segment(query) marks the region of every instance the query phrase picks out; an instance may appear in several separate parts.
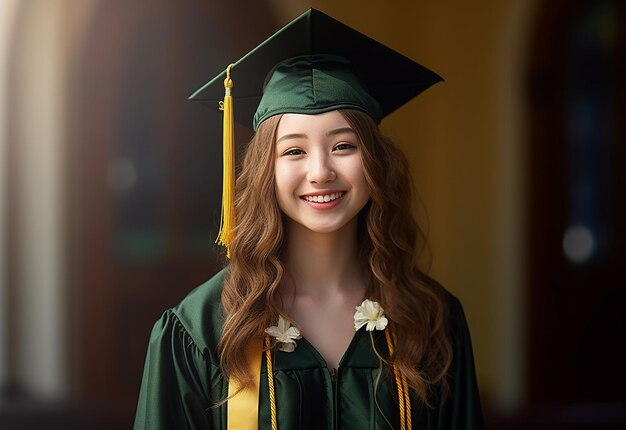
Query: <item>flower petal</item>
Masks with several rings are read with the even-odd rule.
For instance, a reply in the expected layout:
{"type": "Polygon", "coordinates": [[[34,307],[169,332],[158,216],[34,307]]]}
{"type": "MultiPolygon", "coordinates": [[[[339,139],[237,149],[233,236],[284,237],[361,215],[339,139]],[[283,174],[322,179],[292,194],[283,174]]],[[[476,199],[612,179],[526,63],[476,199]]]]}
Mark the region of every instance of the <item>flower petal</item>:
{"type": "Polygon", "coordinates": [[[271,326],[265,329],[265,332],[276,339],[278,350],[286,352],[291,352],[295,349],[296,345],[295,339],[301,339],[300,331],[295,327],[291,326],[290,322],[280,315],[279,316],[277,326],[271,326]]]}
{"type": "Polygon", "coordinates": [[[384,310],[378,303],[378,302],[367,299],[363,301],[361,305],[356,307],[356,311],[354,317],[355,330],[358,330],[366,324],[366,331],[372,331],[376,329],[380,330],[384,330],[388,323],[387,319],[384,315],[384,310]]]}
{"type": "Polygon", "coordinates": [[[283,331],[283,333],[287,331],[290,325],[288,321],[283,318],[281,314],[280,316],[279,314],[278,327],[282,333],[283,331]]]}
{"type": "Polygon", "coordinates": [[[292,326],[288,328],[285,334],[290,338],[293,339],[300,339],[301,337],[301,335],[299,331],[296,327],[292,326]]]}
{"type": "Polygon", "coordinates": [[[357,321],[355,317],[355,331],[357,331],[366,324],[367,324],[367,320],[363,320],[357,321]]]}
{"type": "Polygon", "coordinates": [[[386,327],[388,323],[388,319],[385,317],[383,316],[379,318],[376,323],[376,329],[379,330],[384,330],[386,327]]]}
{"type": "Polygon", "coordinates": [[[272,326],[265,329],[265,333],[273,337],[279,337],[282,333],[279,328],[280,327],[274,326],[272,326]]]}
{"type": "Polygon", "coordinates": [[[291,343],[280,343],[278,344],[278,348],[280,351],[287,352],[293,352],[296,346],[295,342],[291,343]]]}

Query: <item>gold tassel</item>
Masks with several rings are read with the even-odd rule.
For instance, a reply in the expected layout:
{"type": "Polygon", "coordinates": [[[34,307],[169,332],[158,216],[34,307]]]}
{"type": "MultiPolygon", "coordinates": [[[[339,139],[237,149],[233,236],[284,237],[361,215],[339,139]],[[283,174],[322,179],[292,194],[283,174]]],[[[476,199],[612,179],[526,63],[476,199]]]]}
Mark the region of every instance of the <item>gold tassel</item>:
{"type": "Polygon", "coordinates": [[[220,110],[223,110],[223,187],[220,229],[216,242],[227,248],[227,257],[230,258],[230,246],[232,231],[234,227],[234,187],[235,183],[234,160],[234,121],[232,93],[233,84],[230,74],[233,63],[226,68],[226,79],[224,80],[225,94],[223,102],[220,102],[220,110]]]}

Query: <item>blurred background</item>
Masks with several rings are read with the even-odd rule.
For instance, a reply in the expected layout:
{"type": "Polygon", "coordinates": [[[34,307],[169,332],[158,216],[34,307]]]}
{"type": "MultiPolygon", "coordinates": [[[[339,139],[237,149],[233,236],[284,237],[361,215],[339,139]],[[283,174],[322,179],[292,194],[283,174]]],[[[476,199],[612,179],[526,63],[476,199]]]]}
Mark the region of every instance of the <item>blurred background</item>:
{"type": "MultiPolygon", "coordinates": [[[[431,274],[462,300],[470,326],[485,415],[491,429],[626,429],[625,276],[626,255],[626,2],[618,0],[442,0],[372,1],[58,0],[1,0],[0,5],[0,429],[131,428],[150,327],[165,309],[177,303],[188,291],[211,276],[223,263],[213,243],[219,221],[221,178],[220,115],[186,100],[188,95],[280,27],[312,5],[438,72],[446,79],[383,121],[382,128],[409,155],[419,196],[426,208],[432,259],[431,274]]],[[[239,142],[250,136],[238,129],[239,142]]]]}

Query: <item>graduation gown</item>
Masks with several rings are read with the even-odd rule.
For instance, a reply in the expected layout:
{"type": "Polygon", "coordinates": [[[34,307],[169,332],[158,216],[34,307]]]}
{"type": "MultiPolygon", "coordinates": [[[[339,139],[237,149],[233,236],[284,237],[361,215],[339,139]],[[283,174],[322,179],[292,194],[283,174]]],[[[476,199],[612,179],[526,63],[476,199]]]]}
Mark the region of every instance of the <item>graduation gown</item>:
{"type": "MultiPolygon", "coordinates": [[[[134,426],[135,430],[227,429],[227,404],[215,407],[215,403],[225,398],[228,391],[228,380],[221,375],[216,349],[223,321],[220,299],[225,270],[193,291],[177,306],[166,311],[155,325],[151,333],[134,426]]],[[[379,361],[372,350],[370,335],[363,327],[355,334],[336,371],[331,374],[323,358],[307,340],[302,337],[293,352],[275,351],[273,359],[278,428],[282,430],[359,429],[400,429],[396,387],[388,382],[384,370],[377,386],[376,379],[379,369],[379,361]]],[[[461,304],[451,294],[450,319],[454,356],[449,380],[451,393],[447,400],[430,408],[422,404],[413,392],[411,396],[413,429],[484,429],[476,380],[470,339],[461,304]]],[[[259,397],[259,429],[270,429],[270,412],[266,362],[263,356],[259,397]]],[[[378,351],[388,353],[383,332],[373,332],[378,351]]]]}

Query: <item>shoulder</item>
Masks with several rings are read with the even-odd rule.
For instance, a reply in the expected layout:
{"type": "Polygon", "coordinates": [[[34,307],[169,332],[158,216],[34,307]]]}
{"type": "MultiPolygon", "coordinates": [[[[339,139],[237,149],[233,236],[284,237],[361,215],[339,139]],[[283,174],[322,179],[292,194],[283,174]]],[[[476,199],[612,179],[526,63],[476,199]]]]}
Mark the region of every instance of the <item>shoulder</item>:
{"type": "Polygon", "coordinates": [[[444,297],[446,301],[448,309],[448,315],[450,323],[458,322],[460,319],[464,319],[464,312],[463,307],[461,302],[457,297],[447,290],[444,289],[444,297]]]}
{"type": "Polygon", "coordinates": [[[471,350],[471,340],[467,322],[463,306],[459,298],[447,289],[437,282],[433,280],[432,286],[435,293],[438,297],[438,304],[442,326],[438,326],[443,329],[451,345],[454,356],[459,354],[461,349],[467,350],[468,345],[471,350]]]}
{"type": "Polygon", "coordinates": [[[447,329],[450,338],[452,349],[452,358],[448,372],[447,380],[450,390],[449,396],[451,397],[445,404],[440,412],[440,416],[443,422],[448,422],[451,428],[484,429],[481,405],[475,369],[473,350],[469,329],[461,301],[455,296],[446,290],[445,294],[448,305],[447,329]]]}
{"type": "Polygon", "coordinates": [[[216,348],[221,334],[224,318],[221,303],[221,294],[227,269],[223,269],[210,279],[194,289],[176,306],[165,311],[161,319],[155,326],[155,331],[160,324],[163,331],[171,331],[178,333],[178,337],[188,342],[193,342],[206,358],[213,363],[217,363],[216,348]],[[166,326],[170,330],[163,330],[166,326]]]}
{"type": "Polygon", "coordinates": [[[442,296],[446,306],[446,321],[447,329],[452,341],[459,340],[460,337],[469,336],[465,314],[461,301],[456,296],[446,289],[440,286],[442,296]]]}
{"type": "Polygon", "coordinates": [[[446,328],[452,347],[452,354],[451,374],[475,374],[474,367],[473,351],[470,333],[464,310],[460,300],[445,289],[445,295],[448,307],[446,322],[446,328]]]}

